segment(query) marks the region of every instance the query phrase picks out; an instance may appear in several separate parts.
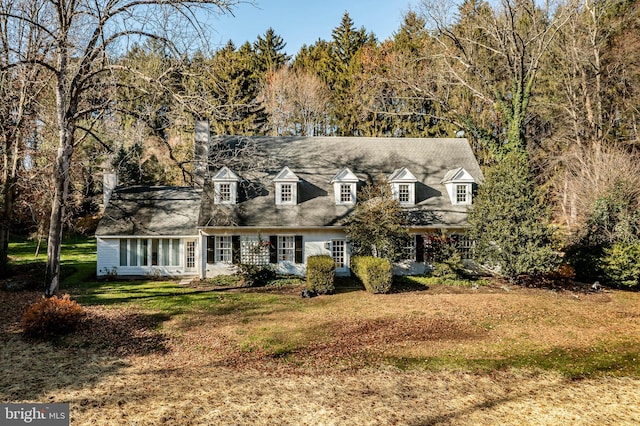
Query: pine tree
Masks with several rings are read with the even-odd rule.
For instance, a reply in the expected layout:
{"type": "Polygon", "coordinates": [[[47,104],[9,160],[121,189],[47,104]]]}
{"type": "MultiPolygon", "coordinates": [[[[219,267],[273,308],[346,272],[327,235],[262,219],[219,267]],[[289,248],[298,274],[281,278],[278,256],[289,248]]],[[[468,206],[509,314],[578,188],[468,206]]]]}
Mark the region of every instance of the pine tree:
{"type": "Polygon", "coordinates": [[[480,187],[469,215],[470,235],[476,242],[476,257],[479,263],[487,266],[500,275],[512,281],[516,281],[523,276],[539,276],[555,270],[560,260],[558,252],[553,248],[554,230],[549,224],[550,218],[546,207],[541,200],[539,187],[535,184],[527,158],[522,152],[511,152],[500,162],[491,167],[488,171],[485,184],[480,187]]]}
{"type": "Polygon", "coordinates": [[[283,52],[286,45],[282,37],[276,34],[273,28],[270,28],[265,32],[264,37],[258,36],[257,40],[253,43],[253,48],[256,60],[256,72],[263,76],[267,72],[271,72],[275,71],[290,60],[290,56],[283,52]]]}

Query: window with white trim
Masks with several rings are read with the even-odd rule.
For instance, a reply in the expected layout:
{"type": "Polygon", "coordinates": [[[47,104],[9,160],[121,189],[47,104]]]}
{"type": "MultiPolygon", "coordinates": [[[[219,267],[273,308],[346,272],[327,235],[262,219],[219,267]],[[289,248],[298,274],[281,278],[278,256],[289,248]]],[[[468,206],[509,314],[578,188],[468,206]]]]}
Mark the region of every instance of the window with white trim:
{"type": "Polygon", "coordinates": [[[293,199],[293,184],[283,183],[281,184],[280,193],[280,203],[291,203],[293,199]]]}
{"type": "Polygon", "coordinates": [[[232,263],[232,236],[215,236],[215,263],[232,263]]]}
{"type": "Polygon", "coordinates": [[[398,201],[401,203],[409,203],[410,201],[410,192],[409,185],[407,184],[399,184],[398,187],[398,201]]]}
{"type": "Polygon", "coordinates": [[[149,240],[151,240],[151,266],[181,266],[181,243],[180,239],[169,239],[165,238],[161,239],[155,238],[150,239],[132,238],[128,239],[124,238],[119,241],[120,254],[119,255],[119,266],[149,266],[149,240]]]}
{"type": "Polygon", "coordinates": [[[337,269],[345,267],[345,240],[331,240],[331,254],[334,261],[337,269]]]}
{"type": "Polygon", "coordinates": [[[455,194],[456,198],[456,204],[467,204],[469,200],[468,187],[468,185],[464,184],[459,184],[455,186],[456,192],[455,194]]]}
{"type": "Polygon", "coordinates": [[[341,184],[340,187],[340,202],[343,203],[348,203],[352,202],[352,185],[350,184],[341,184]]]}
{"type": "Polygon", "coordinates": [[[229,203],[232,201],[231,192],[231,184],[229,183],[221,183],[217,185],[218,187],[218,198],[220,203],[229,203]]]}
{"type": "Polygon", "coordinates": [[[286,261],[295,262],[295,241],[294,236],[278,236],[278,248],[277,257],[278,261],[286,261]]]}
{"type": "Polygon", "coordinates": [[[194,241],[187,241],[186,246],[186,267],[189,268],[195,268],[196,264],[196,242],[194,241]]]}

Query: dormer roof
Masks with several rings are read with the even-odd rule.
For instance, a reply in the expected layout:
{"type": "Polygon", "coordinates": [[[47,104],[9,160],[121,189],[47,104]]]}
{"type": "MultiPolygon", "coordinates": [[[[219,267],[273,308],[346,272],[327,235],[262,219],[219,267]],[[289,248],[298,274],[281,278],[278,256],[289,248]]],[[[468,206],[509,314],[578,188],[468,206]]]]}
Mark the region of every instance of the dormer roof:
{"type": "Polygon", "coordinates": [[[403,167],[394,170],[388,177],[388,182],[405,182],[409,183],[413,182],[417,182],[417,178],[405,167],[403,167]]]}
{"type": "Polygon", "coordinates": [[[278,173],[278,174],[273,180],[273,182],[296,183],[300,181],[300,180],[297,175],[286,166],[278,173]]]}
{"type": "Polygon", "coordinates": [[[448,170],[441,182],[444,184],[456,182],[475,182],[475,180],[463,167],[459,167],[459,168],[448,170]]]}
{"type": "Polygon", "coordinates": [[[211,180],[214,181],[221,182],[219,181],[224,181],[231,182],[236,181],[236,182],[240,180],[239,176],[228,168],[229,167],[223,166],[218,172],[214,174],[211,180]]]}
{"type": "Polygon", "coordinates": [[[330,183],[355,183],[359,182],[359,179],[347,166],[340,171],[331,179],[330,183]]]}

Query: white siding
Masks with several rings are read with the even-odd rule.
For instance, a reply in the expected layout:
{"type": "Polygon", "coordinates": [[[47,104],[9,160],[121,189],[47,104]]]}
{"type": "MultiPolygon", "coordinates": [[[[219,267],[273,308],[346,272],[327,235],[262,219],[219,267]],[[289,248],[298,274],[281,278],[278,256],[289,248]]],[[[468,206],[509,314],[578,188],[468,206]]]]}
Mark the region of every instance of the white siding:
{"type": "MultiPolygon", "coordinates": [[[[172,240],[176,239],[180,241],[180,246],[178,258],[179,264],[170,266],[158,265],[120,266],[120,237],[97,237],[97,256],[96,273],[98,277],[104,277],[109,275],[130,276],[149,276],[153,277],[158,276],[174,277],[191,276],[197,275],[198,259],[196,259],[196,269],[189,271],[185,271],[185,254],[186,240],[194,241],[195,237],[182,238],[173,236],[167,237],[155,237],[154,235],[153,239],[168,239],[172,240]]],[[[151,263],[151,242],[148,245],[148,263],[151,263]]],[[[138,239],[138,237],[130,237],[134,239],[138,239]]],[[[124,240],[129,238],[123,236],[124,240]]],[[[196,250],[201,250],[197,246],[196,250]]]]}
{"type": "Polygon", "coordinates": [[[98,277],[108,275],[117,272],[119,263],[119,238],[103,238],[97,237],[97,256],[96,273],[98,277]]]}

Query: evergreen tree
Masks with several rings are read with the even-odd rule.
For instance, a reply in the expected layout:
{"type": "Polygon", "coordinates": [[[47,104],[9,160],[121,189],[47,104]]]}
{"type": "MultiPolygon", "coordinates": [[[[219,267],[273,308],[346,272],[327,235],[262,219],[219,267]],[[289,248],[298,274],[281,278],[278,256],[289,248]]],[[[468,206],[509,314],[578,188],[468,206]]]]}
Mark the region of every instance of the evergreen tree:
{"type": "Polygon", "coordinates": [[[256,61],[255,71],[262,76],[267,72],[271,72],[275,71],[290,60],[290,56],[283,52],[286,44],[282,38],[276,34],[273,28],[269,28],[264,35],[264,37],[258,36],[257,40],[253,43],[253,48],[256,61]]]}
{"type": "Polygon", "coordinates": [[[488,171],[485,184],[480,187],[469,215],[470,235],[476,242],[476,257],[479,263],[487,266],[500,275],[512,281],[516,281],[523,276],[538,276],[555,270],[559,263],[559,254],[553,247],[554,232],[549,223],[550,219],[548,210],[541,200],[539,187],[535,184],[526,155],[518,152],[511,152],[500,162],[491,167],[488,171]]]}
{"type": "Polygon", "coordinates": [[[361,109],[357,102],[357,97],[355,92],[357,89],[354,85],[354,76],[361,68],[361,63],[358,56],[362,48],[367,44],[375,45],[375,37],[367,34],[364,28],[356,30],[352,20],[346,11],[340,25],[332,31],[332,58],[330,74],[327,82],[332,94],[332,104],[333,126],[337,135],[344,136],[353,136],[362,135],[359,122],[363,121],[361,109]]]}

